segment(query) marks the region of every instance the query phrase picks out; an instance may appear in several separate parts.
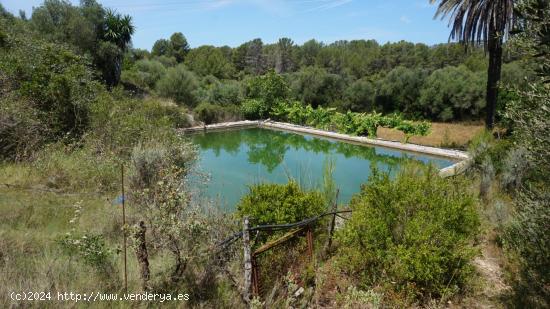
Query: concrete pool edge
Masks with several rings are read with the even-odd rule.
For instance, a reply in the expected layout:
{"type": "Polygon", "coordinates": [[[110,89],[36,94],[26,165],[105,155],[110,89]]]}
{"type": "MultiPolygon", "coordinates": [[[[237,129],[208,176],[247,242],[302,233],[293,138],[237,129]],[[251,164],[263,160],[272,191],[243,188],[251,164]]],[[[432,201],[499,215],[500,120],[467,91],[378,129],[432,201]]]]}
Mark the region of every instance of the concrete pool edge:
{"type": "Polygon", "coordinates": [[[229,122],[179,129],[178,131],[184,133],[192,133],[210,131],[215,131],[229,129],[256,128],[254,127],[265,128],[270,128],[293,132],[301,133],[330,138],[342,141],[353,142],[366,145],[378,146],[393,149],[397,149],[406,151],[443,157],[455,160],[459,160],[459,162],[440,170],[439,175],[442,177],[448,177],[460,174],[466,170],[471,164],[471,158],[466,152],[427,146],[371,138],[360,136],[353,136],[345,134],[322,130],[314,128],[267,120],[265,121],[252,121],[247,120],[243,121],[229,122]]]}

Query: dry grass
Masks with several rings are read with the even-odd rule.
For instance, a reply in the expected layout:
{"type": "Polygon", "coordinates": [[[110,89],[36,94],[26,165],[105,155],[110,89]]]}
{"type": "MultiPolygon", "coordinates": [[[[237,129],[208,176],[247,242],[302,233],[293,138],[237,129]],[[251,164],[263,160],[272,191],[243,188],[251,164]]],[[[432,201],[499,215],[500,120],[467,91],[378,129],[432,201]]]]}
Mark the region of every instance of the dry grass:
{"type": "MultiPolygon", "coordinates": [[[[484,125],[481,123],[433,123],[429,135],[424,137],[413,137],[408,141],[411,143],[422,145],[447,148],[455,148],[464,149],[473,137],[484,129],[484,125]]],[[[377,132],[378,137],[386,140],[401,141],[405,141],[405,135],[401,132],[394,129],[379,128],[377,132]]]]}

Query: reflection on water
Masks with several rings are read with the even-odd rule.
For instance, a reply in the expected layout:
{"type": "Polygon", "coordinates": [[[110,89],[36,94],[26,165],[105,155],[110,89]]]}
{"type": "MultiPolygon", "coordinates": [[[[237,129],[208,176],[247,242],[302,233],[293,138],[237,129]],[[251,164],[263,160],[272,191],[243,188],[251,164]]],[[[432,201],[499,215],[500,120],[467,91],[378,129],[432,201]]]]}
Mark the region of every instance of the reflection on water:
{"type": "Polygon", "coordinates": [[[207,197],[219,200],[224,208],[231,211],[242,195],[246,193],[248,184],[264,182],[286,183],[291,176],[310,188],[317,187],[322,180],[324,162],[329,158],[334,161],[336,169],[333,176],[340,190],[340,202],[348,202],[352,195],[359,191],[360,185],[368,180],[372,163],[380,169],[394,171],[407,160],[416,160],[433,164],[440,168],[454,164],[449,160],[384,148],[358,145],[312,136],[258,128],[248,129],[196,134],[191,137],[192,141],[199,146],[199,171],[210,174],[210,181],[206,184],[194,183],[207,197]]]}

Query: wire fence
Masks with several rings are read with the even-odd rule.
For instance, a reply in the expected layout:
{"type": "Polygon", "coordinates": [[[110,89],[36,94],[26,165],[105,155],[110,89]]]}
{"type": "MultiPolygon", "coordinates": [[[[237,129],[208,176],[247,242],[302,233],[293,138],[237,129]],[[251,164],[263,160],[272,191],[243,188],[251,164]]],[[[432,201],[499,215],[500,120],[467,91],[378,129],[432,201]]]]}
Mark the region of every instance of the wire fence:
{"type": "MultiPolygon", "coordinates": [[[[260,231],[271,231],[269,232],[277,231],[286,230],[303,227],[311,225],[324,217],[332,215],[346,220],[349,219],[339,215],[345,213],[351,213],[353,210],[341,210],[339,211],[327,212],[316,216],[305,219],[301,221],[292,223],[284,224],[260,225],[245,230],[249,232],[260,231]]],[[[216,247],[219,248],[225,248],[239,239],[242,238],[244,231],[240,231],[233,234],[217,244],[216,247]]]]}

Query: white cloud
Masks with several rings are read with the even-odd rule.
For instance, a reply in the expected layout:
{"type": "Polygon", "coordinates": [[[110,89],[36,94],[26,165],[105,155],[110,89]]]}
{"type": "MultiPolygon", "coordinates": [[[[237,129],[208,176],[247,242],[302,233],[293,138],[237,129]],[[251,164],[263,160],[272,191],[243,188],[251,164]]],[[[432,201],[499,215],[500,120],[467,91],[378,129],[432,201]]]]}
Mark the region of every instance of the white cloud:
{"type": "Polygon", "coordinates": [[[402,23],[409,24],[412,22],[408,17],[403,15],[403,16],[400,17],[400,20],[402,23]]]}

